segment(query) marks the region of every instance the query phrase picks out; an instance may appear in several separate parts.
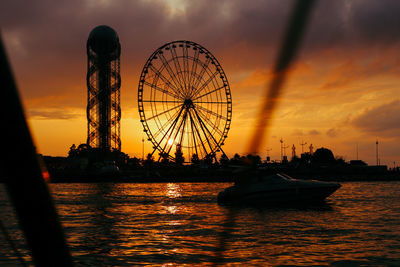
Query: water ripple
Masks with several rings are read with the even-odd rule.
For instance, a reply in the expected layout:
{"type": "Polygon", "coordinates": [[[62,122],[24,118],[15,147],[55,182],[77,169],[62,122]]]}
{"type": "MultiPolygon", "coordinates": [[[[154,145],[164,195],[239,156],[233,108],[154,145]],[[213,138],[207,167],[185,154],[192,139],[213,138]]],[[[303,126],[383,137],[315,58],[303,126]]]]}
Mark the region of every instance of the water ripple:
{"type": "MultiPolygon", "coordinates": [[[[219,206],[216,202],[216,194],[229,184],[185,184],[50,184],[55,199],[72,253],[78,266],[116,266],[149,265],[182,266],[223,264],[232,265],[272,265],[277,266],[310,265],[353,266],[400,265],[400,182],[357,182],[347,183],[329,199],[326,204],[313,206],[277,208],[269,207],[239,207],[219,206]]],[[[0,218],[7,227],[21,252],[26,255],[26,261],[30,261],[29,255],[25,242],[5,193],[4,188],[0,186],[0,218]]],[[[13,265],[18,262],[2,236],[0,235],[0,265],[13,265]]]]}

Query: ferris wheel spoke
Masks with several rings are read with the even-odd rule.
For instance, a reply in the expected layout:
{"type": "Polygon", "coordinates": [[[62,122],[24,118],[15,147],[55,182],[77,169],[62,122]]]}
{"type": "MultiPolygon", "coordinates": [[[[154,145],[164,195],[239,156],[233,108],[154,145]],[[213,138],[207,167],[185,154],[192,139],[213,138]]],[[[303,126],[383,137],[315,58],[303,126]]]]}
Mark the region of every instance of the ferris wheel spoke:
{"type": "Polygon", "coordinates": [[[190,162],[195,150],[196,154],[197,154],[196,140],[195,142],[194,136],[195,137],[192,126],[191,121],[189,117],[187,117],[188,122],[187,123],[187,132],[186,130],[187,138],[187,145],[189,157],[188,156],[188,161],[190,162]],[[190,138],[192,137],[194,138],[190,138]]]}
{"type": "Polygon", "coordinates": [[[195,74],[197,73],[197,69],[199,58],[200,53],[200,49],[197,48],[195,51],[195,53],[192,59],[192,67],[189,74],[189,95],[192,95],[192,91],[194,87],[192,86],[192,82],[194,82],[193,78],[195,78],[195,74]]]}
{"type": "MultiPolygon", "coordinates": [[[[178,95],[174,94],[175,92],[179,94],[180,92],[169,80],[168,78],[167,78],[158,70],[152,65],[151,64],[150,68],[157,76],[161,78],[161,79],[168,87],[172,89],[174,93],[171,93],[168,89],[167,91],[172,94],[176,95],[177,98],[182,99],[184,98],[183,95],[178,95]]],[[[164,90],[166,89],[161,89],[164,90]]]]}
{"type": "MultiPolygon", "coordinates": [[[[201,134],[197,127],[196,122],[193,117],[194,115],[192,117],[192,113],[189,109],[189,114],[191,122],[192,130],[193,128],[193,134],[195,137],[194,141],[195,140],[198,139],[198,147],[200,148],[203,147],[203,149],[207,155],[207,151],[205,146],[204,143],[203,139],[201,138],[201,134]],[[201,147],[200,146],[201,144],[201,147]]],[[[197,146],[196,145],[196,149],[197,153],[198,153],[197,146]]],[[[199,155],[197,156],[202,156],[200,155],[198,154],[199,155]]]]}
{"type": "MultiPolygon", "coordinates": [[[[180,123],[177,129],[172,142],[171,143],[167,152],[169,154],[172,148],[175,143],[176,139],[178,136],[181,129],[181,128],[184,129],[185,122],[187,114],[187,110],[185,110],[184,114],[180,123]]],[[[171,131],[171,135],[173,132],[174,131],[171,131]]],[[[167,144],[170,142],[165,143],[167,144]]],[[[180,142],[179,144],[181,144],[180,142]]]]}
{"type": "Polygon", "coordinates": [[[171,146],[171,148],[173,144],[175,144],[176,139],[178,136],[181,130],[184,127],[187,114],[187,110],[185,110],[183,115],[182,120],[181,120],[179,125],[177,129],[176,127],[176,132],[171,146]]]}
{"type": "MultiPolygon", "coordinates": [[[[199,142],[202,146],[205,154],[207,155],[208,153],[206,148],[204,144],[204,140],[203,142],[201,136],[199,129],[198,129],[195,121],[190,111],[189,110],[189,115],[191,120],[192,126],[195,130],[197,134],[199,141],[199,142]]],[[[196,146],[196,150],[197,152],[197,148],[196,146]]]]}
{"type": "MultiPolygon", "coordinates": [[[[187,150],[188,159],[187,162],[190,162],[190,160],[192,157],[193,153],[193,149],[192,144],[193,146],[193,141],[191,141],[191,136],[190,127],[187,121],[187,125],[186,127],[187,129],[185,133],[186,133],[187,150]]],[[[188,117],[187,120],[189,121],[188,117]]],[[[184,153],[184,152],[185,151],[181,152],[184,153]]]]}
{"type": "MultiPolygon", "coordinates": [[[[191,113],[189,110],[189,117],[191,125],[192,132],[193,138],[196,154],[200,157],[201,155],[198,154],[198,151],[197,146],[198,146],[196,142],[196,132],[198,136],[199,134],[196,127],[194,123],[194,121],[191,115],[191,113]]],[[[202,144],[201,139],[200,137],[199,139],[199,143],[201,143],[203,146],[205,150],[205,148],[203,144],[202,144]]]]}
{"type": "Polygon", "coordinates": [[[188,50],[187,46],[184,46],[182,49],[183,58],[182,56],[183,62],[183,72],[186,83],[186,94],[189,95],[190,95],[190,91],[189,74],[189,61],[188,50]]]}
{"type": "MultiPolygon", "coordinates": [[[[194,101],[205,96],[209,95],[222,89],[226,87],[225,86],[221,86],[221,87],[216,88],[200,96],[195,97],[193,100],[194,101]]],[[[200,89],[199,93],[201,91],[200,89]]]]}
{"type": "Polygon", "coordinates": [[[182,105],[181,109],[177,110],[168,120],[167,122],[162,125],[161,126],[159,130],[154,134],[154,138],[157,138],[159,134],[163,132],[167,126],[171,124],[175,119],[179,117],[180,112],[182,111],[183,105],[182,105]]]}
{"type": "Polygon", "coordinates": [[[166,59],[163,54],[159,54],[159,56],[162,62],[164,67],[167,71],[170,77],[175,84],[175,89],[179,91],[183,98],[185,97],[181,87],[181,85],[179,81],[177,81],[177,75],[174,75],[174,72],[166,59]]]}
{"type": "Polygon", "coordinates": [[[219,114],[210,110],[199,105],[194,104],[194,106],[201,110],[203,110],[203,111],[208,113],[218,118],[225,120],[227,120],[227,118],[226,117],[219,114]]]}
{"type": "Polygon", "coordinates": [[[194,104],[225,104],[225,105],[229,104],[229,102],[213,101],[193,101],[194,104]]]}
{"type": "Polygon", "coordinates": [[[168,140],[169,140],[173,132],[178,121],[179,121],[180,115],[184,109],[183,107],[182,107],[177,117],[176,118],[165,133],[161,139],[158,143],[160,145],[161,145],[163,141],[169,132],[170,132],[170,133],[167,140],[166,141],[163,150],[165,153],[165,149],[168,144],[168,140]],[[171,130],[171,132],[169,131],[171,130]],[[172,131],[171,129],[172,128],[172,131]]]}
{"type": "MultiPolygon", "coordinates": [[[[208,129],[205,125],[195,109],[193,109],[195,113],[197,120],[203,133],[204,137],[205,137],[208,144],[210,148],[210,153],[214,152],[213,151],[214,146],[211,143],[209,138],[210,136],[213,140],[213,137],[208,129]]],[[[215,144],[217,145],[217,144],[214,139],[215,144]]]]}
{"type": "Polygon", "coordinates": [[[174,67],[175,67],[176,79],[177,79],[181,89],[183,89],[182,92],[184,96],[185,94],[185,90],[186,86],[183,78],[182,77],[182,73],[181,68],[179,63],[179,59],[176,53],[176,52],[175,48],[171,48],[173,49],[170,49],[171,54],[174,67]]]}
{"type": "Polygon", "coordinates": [[[182,145],[183,143],[183,139],[185,131],[186,124],[187,118],[187,113],[188,113],[186,109],[184,116],[184,120],[183,118],[184,121],[181,134],[180,139],[180,140],[179,144],[182,145]]]}
{"type": "Polygon", "coordinates": [[[213,124],[209,118],[199,110],[198,110],[200,117],[205,121],[206,121],[209,126],[214,130],[219,133],[221,137],[223,134],[221,130],[219,130],[216,126],[215,128],[215,124],[213,124]]]}
{"type": "MultiPolygon", "coordinates": [[[[166,101],[160,100],[142,100],[142,102],[151,103],[181,103],[182,105],[183,101],[179,101],[165,100],[166,101]]],[[[195,102],[198,103],[202,103],[200,102],[195,102]]]]}
{"type": "Polygon", "coordinates": [[[161,88],[146,81],[143,82],[143,83],[152,88],[168,95],[177,99],[182,99],[182,97],[180,97],[169,91],[161,88]]]}
{"type": "MultiPolygon", "coordinates": [[[[181,117],[179,116],[173,128],[172,129],[170,134],[168,138],[165,143],[163,151],[165,151],[169,154],[172,148],[175,143],[181,128],[184,120],[185,114],[184,114],[181,121],[180,122],[179,121],[181,117]],[[178,124],[179,123],[179,125],[176,129],[176,127],[178,124]],[[172,137],[173,136],[174,136],[173,139],[171,139],[172,137]],[[172,141],[170,143],[169,140],[171,140],[172,141]],[[167,149],[166,151],[167,147],[169,147],[168,150],[167,149]]],[[[185,112],[186,114],[186,109],[185,112]]]]}
{"type": "Polygon", "coordinates": [[[180,89],[180,83],[176,81],[176,75],[175,75],[173,70],[171,66],[169,65],[168,61],[160,51],[159,56],[159,57],[162,63],[163,67],[164,70],[165,68],[170,78],[166,80],[172,80],[174,84],[174,88],[178,91],[179,91],[182,96],[184,95],[180,89]]]}
{"type": "Polygon", "coordinates": [[[204,63],[200,61],[199,60],[200,64],[200,65],[202,68],[195,82],[193,87],[196,88],[197,88],[203,77],[205,72],[206,72],[207,69],[209,64],[211,61],[210,57],[209,56],[206,60],[206,62],[204,63]]]}
{"type": "Polygon", "coordinates": [[[174,63],[176,71],[177,76],[179,80],[180,84],[184,86],[183,91],[184,96],[186,97],[186,82],[183,76],[182,70],[180,65],[179,58],[177,55],[175,47],[172,46],[172,49],[170,49],[171,54],[172,58],[172,60],[174,63]]]}
{"type": "Polygon", "coordinates": [[[204,123],[200,118],[199,114],[198,113],[195,109],[193,109],[195,112],[197,117],[198,117],[200,124],[203,124],[204,127],[209,134],[209,135],[212,139],[216,145],[216,147],[218,147],[224,155],[226,153],[224,152],[219,144],[211,133],[210,131],[204,123]]]}
{"type": "Polygon", "coordinates": [[[170,109],[164,111],[151,117],[147,119],[149,121],[160,116],[170,112],[171,111],[178,108],[182,107],[182,105],[178,106],[176,106],[170,109]]]}
{"type": "MultiPolygon", "coordinates": [[[[209,77],[206,82],[203,83],[200,88],[196,90],[192,97],[195,97],[214,79],[219,72],[217,71],[215,72],[210,76],[209,77]]],[[[196,97],[195,99],[197,99],[196,97]]]]}
{"type": "MultiPolygon", "coordinates": [[[[195,112],[197,120],[200,125],[202,130],[203,130],[204,136],[208,137],[212,137],[214,143],[217,144],[217,141],[216,143],[215,139],[201,117],[197,111],[195,109],[194,113],[195,112]]],[[[211,148],[212,151],[214,147],[213,145],[212,147],[210,141],[209,144],[211,148]]],[[[211,127],[213,127],[212,125],[211,127]]]]}

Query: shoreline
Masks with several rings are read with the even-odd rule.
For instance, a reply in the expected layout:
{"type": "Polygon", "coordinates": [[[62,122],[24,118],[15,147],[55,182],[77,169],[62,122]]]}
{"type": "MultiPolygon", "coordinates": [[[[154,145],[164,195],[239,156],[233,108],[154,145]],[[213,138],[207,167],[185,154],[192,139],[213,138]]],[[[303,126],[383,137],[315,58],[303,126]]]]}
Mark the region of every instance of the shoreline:
{"type": "MultiPolygon", "coordinates": [[[[215,175],[198,177],[194,176],[139,176],[108,175],[102,176],[94,176],[57,177],[50,178],[50,183],[90,183],[103,182],[126,183],[233,183],[237,179],[245,179],[244,175],[234,176],[230,175],[214,176],[215,175]]],[[[322,174],[311,174],[307,175],[303,174],[295,175],[291,173],[286,173],[295,179],[310,180],[317,180],[331,182],[368,182],[391,181],[400,181],[400,174],[381,174],[365,175],[355,174],[347,175],[340,175],[334,174],[330,175],[322,174]]]]}

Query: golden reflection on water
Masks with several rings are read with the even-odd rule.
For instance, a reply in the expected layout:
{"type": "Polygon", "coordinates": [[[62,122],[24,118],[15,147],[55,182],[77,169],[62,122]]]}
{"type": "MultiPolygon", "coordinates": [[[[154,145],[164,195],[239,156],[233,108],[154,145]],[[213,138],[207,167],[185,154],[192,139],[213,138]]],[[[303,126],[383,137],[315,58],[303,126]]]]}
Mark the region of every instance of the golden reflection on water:
{"type": "Polygon", "coordinates": [[[179,210],[177,206],[173,205],[175,206],[167,206],[163,208],[170,214],[174,214],[179,210]]]}
{"type": "Polygon", "coordinates": [[[181,193],[181,187],[176,183],[167,183],[166,188],[166,195],[170,198],[177,198],[182,196],[181,193]]]}
{"type": "MultiPolygon", "coordinates": [[[[175,183],[168,183],[166,186],[165,190],[165,194],[167,197],[172,199],[181,197],[181,189],[179,185],[175,183]]],[[[165,211],[170,214],[174,214],[178,212],[180,208],[176,205],[173,203],[164,202],[164,206],[163,207],[164,211],[165,211]]],[[[173,225],[180,225],[179,221],[177,220],[170,220],[168,223],[168,224],[173,225]]],[[[161,212],[162,215],[165,212],[161,212]]]]}
{"type": "Polygon", "coordinates": [[[144,264],[169,266],[210,264],[215,261],[215,255],[227,259],[228,263],[246,265],[303,265],[330,264],[340,261],[357,264],[374,263],[379,262],[392,263],[392,258],[400,259],[400,230],[399,225],[400,211],[399,184],[384,184],[350,183],[346,184],[328,200],[329,205],[302,209],[273,209],[244,207],[238,208],[219,206],[216,202],[216,194],[227,184],[168,184],[70,185],[53,185],[56,194],[56,199],[73,253],[79,259],[105,259],[94,263],[104,265],[131,265],[144,264]],[[214,253],[218,247],[224,249],[219,254],[214,253]]]}

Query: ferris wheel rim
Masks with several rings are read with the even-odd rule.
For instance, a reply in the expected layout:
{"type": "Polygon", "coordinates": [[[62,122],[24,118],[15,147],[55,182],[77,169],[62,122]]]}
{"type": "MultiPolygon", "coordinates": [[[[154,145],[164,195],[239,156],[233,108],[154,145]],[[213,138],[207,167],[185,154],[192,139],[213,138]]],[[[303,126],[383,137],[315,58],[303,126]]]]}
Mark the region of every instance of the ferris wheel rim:
{"type": "MultiPolygon", "coordinates": [[[[164,114],[172,110],[167,110],[148,117],[144,109],[143,95],[144,85],[150,86],[146,81],[146,76],[149,71],[149,67],[153,61],[157,59],[157,55],[162,54],[163,49],[166,49],[174,45],[187,46],[186,49],[190,46],[196,47],[196,49],[199,49],[199,53],[204,53],[209,58],[211,63],[216,66],[216,72],[218,72],[219,76],[223,83],[223,88],[218,88],[218,90],[223,89],[225,98],[225,100],[218,103],[226,105],[225,116],[219,115],[218,120],[224,120],[223,130],[217,129],[214,125],[211,130],[215,132],[219,131],[218,141],[214,139],[215,146],[209,145],[209,152],[204,148],[205,152],[208,154],[216,153],[224,143],[231,125],[232,111],[232,100],[230,88],[226,75],[219,62],[211,52],[202,46],[192,41],[180,40],[167,43],[155,50],[147,60],[142,70],[139,81],[138,92],[138,108],[143,129],[147,136],[149,141],[153,144],[154,151],[157,150],[161,153],[166,153],[165,147],[161,147],[162,140],[157,140],[148,124],[148,120],[160,114],[164,114]]],[[[199,111],[192,114],[189,111],[190,120],[193,121],[197,120],[200,125],[205,125],[204,120],[210,125],[211,123],[204,114],[200,113],[200,109],[201,111],[212,113],[200,104],[205,103],[209,104],[214,102],[200,101],[195,101],[207,96],[214,92],[209,92],[199,97],[195,95],[201,91],[197,87],[195,92],[189,96],[193,98],[193,110],[196,112],[195,105],[199,111]]],[[[162,92],[164,97],[168,96],[176,99],[175,102],[182,104],[172,107],[173,110],[177,109],[181,112],[178,116],[183,112],[183,106],[182,101],[186,101],[182,92],[178,92],[178,90],[174,93],[164,90],[165,91],[159,89],[156,89],[162,92]]],[[[208,135],[214,138],[210,131],[208,133],[204,132],[204,135],[208,135]]],[[[173,159],[174,157],[170,155],[168,150],[168,158],[173,159]]],[[[204,142],[199,136],[199,139],[204,147],[204,142]]],[[[192,134],[195,131],[192,125],[192,134]]],[[[174,58],[170,61],[175,60],[180,57],[174,58]]],[[[163,105],[167,102],[163,97],[164,102],[163,105]]],[[[171,81],[164,81],[167,83],[171,83],[171,81]]],[[[193,136],[195,142],[197,137],[193,136]]],[[[159,78],[158,74],[156,82],[159,78]]],[[[192,58],[194,64],[194,58],[192,58]]],[[[170,77],[173,78],[170,73],[170,77]]],[[[151,98],[150,100],[147,102],[151,102],[151,98]]],[[[191,58],[187,56],[188,59],[191,58]]],[[[200,145],[195,145],[196,147],[200,145]]]]}

